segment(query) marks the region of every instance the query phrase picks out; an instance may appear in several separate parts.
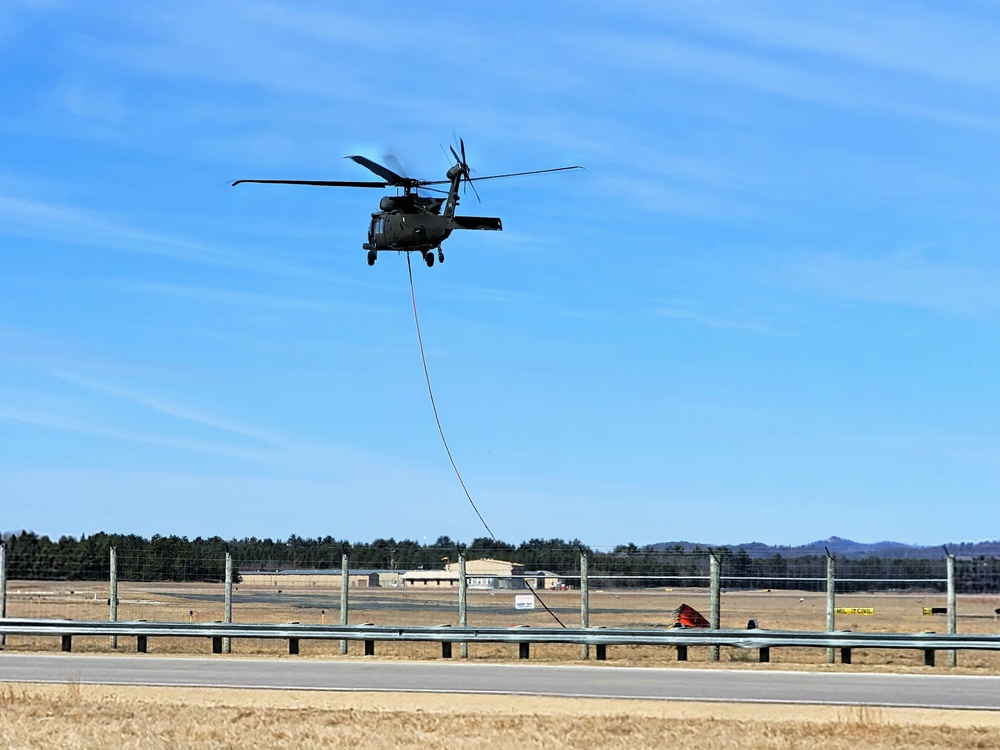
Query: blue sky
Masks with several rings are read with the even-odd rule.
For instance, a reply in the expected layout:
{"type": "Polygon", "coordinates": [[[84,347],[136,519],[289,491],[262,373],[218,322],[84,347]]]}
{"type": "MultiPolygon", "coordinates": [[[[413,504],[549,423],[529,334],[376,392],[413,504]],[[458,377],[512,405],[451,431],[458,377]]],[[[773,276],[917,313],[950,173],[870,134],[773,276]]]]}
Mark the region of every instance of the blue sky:
{"type": "Polygon", "coordinates": [[[799,543],[830,536],[929,544],[1000,537],[1000,75],[1000,11],[993,3],[620,2],[379,4],[244,2],[80,3],[11,0],[0,12],[0,529],[76,535],[100,530],[143,534],[374,537],[471,539],[485,534],[447,462],[428,402],[412,319],[405,257],[385,255],[369,269],[361,246],[379,191],[228,184],[236,178],[373,179],[342,156],[395,154],[413,176],[440,179],[449,165],[440,148],[459,134],[478,175],[580,164],[586,171],[480,184],[481,206],[466,195],[458,212],[503,217],[503,233],[457,233],[445,244],[447,262],[430,270],[414,259],[417,301],[437,404],[456,461],[484,517],[501,540],[574,536],[595,547],[685,539],[716,543],[799,543]]]}

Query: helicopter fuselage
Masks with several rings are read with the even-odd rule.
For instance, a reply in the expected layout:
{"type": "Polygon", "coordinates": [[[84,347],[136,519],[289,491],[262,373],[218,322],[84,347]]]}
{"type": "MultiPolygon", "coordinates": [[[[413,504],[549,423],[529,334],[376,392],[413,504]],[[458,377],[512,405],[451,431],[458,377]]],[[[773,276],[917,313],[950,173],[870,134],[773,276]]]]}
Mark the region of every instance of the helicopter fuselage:
{"type": "Polygon", "coordinates": [[[433,265],[436,249],[438,262],[443,262],[444,256],[441,246],[454,229],[502,230],[501,219],[493,217],[464,217],[454,215],[459,201],[458,190],[465,172],[459,163],[448,170],[446,177],[451,184],[445,199],[414,195],[407,188],[402,195],[382,197],[379,205],[380,210],[371,214],[367,243],[362,248],[368,251],[368,264],[373,265],[379,251],[420,252],[428,266],[433,265]]]}
{"type": "Polygon", "coordinates": [[[452,232],[454,223],[451,218],[427,213],[406,213],[399,211],[382,211],[372,213],[368,236],[368,250],[426,251],[437,249],[452,232]]]}

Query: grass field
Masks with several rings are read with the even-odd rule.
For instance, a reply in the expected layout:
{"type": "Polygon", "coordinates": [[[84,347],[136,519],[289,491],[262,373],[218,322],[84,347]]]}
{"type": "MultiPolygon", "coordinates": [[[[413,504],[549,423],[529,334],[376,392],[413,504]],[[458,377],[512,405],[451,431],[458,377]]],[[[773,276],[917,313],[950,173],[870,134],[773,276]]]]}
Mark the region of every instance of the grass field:
{"type": "MultiPolygon", "coordinates": [[[[223,619],[223,593],[221,585],[121,583],[119,590],[119,620],[214,621],[223,619]]],[[[457,590],[369,589],[350,589],[349,622],[385,625],[424,625],[457,624],[457,590]]],[[[723,592],[722,599],[722,628],[743,628],[752,617],[764,628],[820,631],[826,629],[825,593],[800,591],[723,592]]],[[[683,601],[708,614],[708,592],[702,589],[590,591],[590,626],[657,628],[672,624],[671,611],[683,601]]],[[[107,583],[55,582],[8,582],[8,616],[108,620],[107,583]]],[[[943,594],[854,594],[838,596],[837,607],[874,608],[874,615],[837,615],[836,628],[857,631],[892,632],[946,631],[945,617],[922,615],[923,608],[945,606],[943,594]]],[[[255,589],[239,586],[233,595],[235,622],[339,623],[339,591],[310,589],[255,589]]],[[[553,616],[540,607],[532,611],[514,610],[514,591],[469,591],[469,625],[504,628],[511,625],[558,626],[553,616]]],[[[1000,604],[999,596],[963,596],[958,598],[959,632],[1000,633],[994,611],[1000,604]]],[[[854,650],[852,669],[924,670],[921,651],[854,650]]],[[[673,649],[650,647],[609,647],[608,658],[611,663],[664,666],[677,663],[673,649]]],[[[580,626],[579,591],[545,591],[542,600],[567,627],[580,626]]],[[[771,649],[771,665],[828,668],[825,649],[771,649]]],[[[378,643],[377,658],[440,659],[440,644],[378,643]]],[[[210,639],[150,639],[149,652],[202,654],[211,652],[210,639]]],[[[1000,673],[1000,652],[961,652],[959,663],[962,671],[1000,673]]],[[[234,654],[280,655],[288,652],[286,642],[238,638],[233,643],[234,654]]],[[[533,661],[579,661],[580,646],[536,645],[531,648],[533,661]]],[[[516,644],[470,644],[470,659],[511,660],[518,658],[516,644]]],[[[301,656],[339,658],[339,641],[302,641],[301,656]]],[[[55,639],[7,637],[8,650],[53,650],[59,647],[55,639]]],[[[722,665],[758,668],[756,652],[723,648],[722,665]]],[[[108,638],[75,638],[74,651],[109,651],[108,638]]],[[[690,648],[688,662],[704,666],[708,649],[690,648]]],[[[119,651],[135,650],[134,640],[119,638],[119,651]]],[[[351,643],[351,654],[360,654],[363,644],[351,643]]],[[[939,654],[938,671],[946,660],[939,654]]]]}
{"type": "Polygon", "coordinates": [[[952,750],[1000,748],[1000,716],[993,712],[898,709],[850,709],[814,706],[751,705],[481,696],[454,696],[202,689],[130,688],[74,685],[0,685],[0,747],[26,749],[113,747],[123,750],[169,748],[351,748],[355,750],[414,747],[430,750],[468,746],[535,749],[570,747],[640,750],[647,748],[694,747],[771,750],[799,748],[814,750],[924,750],[946,747],[952,750]]]}
{"type": "MultiPolygon", "coordinates": [[[[769,749],[807,747],[811,750],[971,748],[1000,748],[1000,715],[994,712],[562,699],[552,698],[109,687],[105,686],[0,684],[0,747],[32,748],[115,746],[121,748],[389,748],[419,746],[428,750],[484,743],[501,748],[601,747],[635,750],[676,746],[769,749]]],[[[757,653],[723,648],[719,667],[1000,674],[1000,654],[962,652],[958,670],[947,670],[942,654],[936,668],[924,667],[922,652],[855,649],[853,665],[827,665],[824,649],[772,649],[770,664],[757,664],[757,653]]],[[[119,620],[216,621],[223,617],[223,591],[219,585],[121,584],[119,620]]],[[[348,620],[353,623],[424,625],[457,624],[457,591],[351,589],[348,620]]],[[[737,629],[754,617],[763,628],[825,630],[825,594],[813,592],[724,592],[722,599],[722,626],[737,629]]],[[[702,590],[591,591],[591,626],[664,628],[672,623],[671,611],[683,601],[708,614],[708,593],[702,590]]],[[[107,620],[109,615],[106,583],[10,582],[8,616],[107,620]]],[[[339,591],[238,588],[234,595],[234,620],[244,622],[339,622],[339,591]]],[[[838,615],[838,629],[892,632],[946,631],[945,617],[922,615],[922,607],[945,606],[942,595],[878,595],[838,596],[838,607],[874,607],[874,616],[838,615]]],[[[546,610],[515,611],[514,592],[469,592],[469,621],[472,626],[557,625],[546,610]]],[[[959,597],[960,632],[1000,632],[994,613],[999,597],[959,597]]],[[[682,667],[672,649],[651,647],[609,647],[609,665],[682,667]]],[[[376,659],[440,659],[440,644],[378,643],[376,659]]],[[[544,601],[567,627],[580,626],[579,593],[544,592],[544,601]]],[[[208,654],[210,639],[150,639],[150,653],[208,654]]],[[[234,655],[286,655],[286,642],[238,638],[233,643],[234,655]]],[[[580,646],[538,645],[532,647],[533,661],[569,663],[581,660],[580,646]]],[[[470,644],[470,659],[488,661],[517,660],[516,645],[470,644]]],[[[302,641],[300,658],[341,659],[338,642],[302,641]]],[[[8,637],[8,651],[56,650],[57,639],[8,637]]],[[[73,650],[109,652],[109,638],[76,638],[73,650]]],[[[690,648],[688,665],[707,667],[707,649],[690,648]]],[[[135,641],[120,637],[118,652],[135,651],[135,641]]],[[[362,644],[351,643],[349,658],[359,658],[362,644]]]]}

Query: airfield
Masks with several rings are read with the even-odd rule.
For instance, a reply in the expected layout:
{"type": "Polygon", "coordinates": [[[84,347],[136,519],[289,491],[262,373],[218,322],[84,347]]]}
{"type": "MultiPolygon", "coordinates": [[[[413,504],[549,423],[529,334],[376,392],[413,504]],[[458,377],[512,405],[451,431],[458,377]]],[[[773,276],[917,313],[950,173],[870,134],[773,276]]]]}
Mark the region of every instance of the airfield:
{"type": "MultiPolygon", "coordinates": [[[[435,667],[465,675],[471,665],[508,669],[515,683],[538,684],[528,676],[538,667],[577,670],[584,664],[579,646],[534,645],[530,662],[519,661],[516,645],[470,644],[468,661],[442,662],[439,644],[379,643],[375,657],[363,657],[360,642],[341,655],[338,642],[302,642],[300,656],[288,656],[284,641],[234,639],[232,655],[212,655],[209,639],[150,639],[148,656],[135,654],[135,641],[121,637],[113,650],[107,638],[75,638],[73,655],[60,654],[55,639],[9,637],[0,658],[0,746],[27,748],[115,746],[122,748],[331,747],[380,749],[418,746],[431,750],[487,741],[494,747],[542,748],[587,746],[635,750],[683,745],[743,749],[809,747],[818,750],[951,748],[959,750],[1000,746],[1000,711],[880,706],[901,689],[865,690],[863,679],[885,673],[906,680],[945,680],[956,674],[984,678],[983,689],[991,690],[1000,673],[1000,653],[960,652],[958,668],[924,666],[920,651],[856,650],[852,665],[827,664],[824,649],[772,649],[770,664],[758,664],[756,652],[723,648],[720,663],[708,662],[708,649],[690,648],[688,662],[677,662],[673,648],[610,647],[607,661],[573,673],[580,686],[604,675],[665,670],[682,681],[738,671],[743,675],[833,677],[863,680],[836,697],[846,705],[814,705],[803,699],[770,701],[761,690],[742,699],[756,701],[555,697],[505,692],[498,680],[485,678],[480,691],[426,692],[396,688],[390,680],[377,690],[355,689],[333,678],[324,688],[278,689],[248,689],[229,683],[228,670],[217,670],[210,682],[228,687],[183,687],[89,684],[80,664],[108,660],[119,676],[147,663],[162,682],[161,657],[169,657],[169,672],[185,680],[202,663],[248,664],[252,673],[270,672],[272,665],[295,675],[295,664],[349,668],[349,673],[377,675],[376,666],[435,667]],[[10,675],[22,655],[44,654],[77,676],[49,684],[5,680],[4,653],[11,655],[6,671],[10,675]]],[[[223,594],[220,585],[121,583],[119,619],[216,621],[222,618],[223,594]]],[[[722,627],[738,628],[754,617],[763,628],[822,630],[825,626],[825,593],[767,590],[722,593],[722,627]]],[[[457,591],[350,589],[349,620],[353,623],[436,625],[457,622],[457,591]]],[[[589,593],[592,626],[668,628],[672,610],[682,602],[708,612],[708,590],[599,590],[589,593]]],[[[8,615],[106,620],[108,613],[106,583],[10,581],[8,615]]],[[[233,593],[234,620],[249,622],[339,622],[339,591],[240,587],[233,593]]],[[[840,615],[838,629],[913,632],[946,629],[945,617],[922,614],[925,607],[944,606],[943,594],[859,594],[838,597],[837,606],[874,609],[874,615],[840,615]]],[[[543,610],[515,611],[514,592],[469,591],[470,626],[552,625],[552,616],[543,610]]],[[[1000,632],[993,610],[1000,604],[997,596],[959,596],[959,632],[1000,632]]],[[[569,628],[579,626],[579,591],[543,591],[544,601],[569,628]]]]}
{"type": "MultiPolygon", "coordinates": [[[[959,695],[958,678],[976,681],[962,689],[987,696],[1000,680],[1000,653],[960,652],[956,669],[939,652],[936,667],[925,667],[921,651],[854,649],[852,664],[827,663],[826,649],[772,648],[769,663],[761,664],[756,651],[722,647],[720,662],[710,662],[708,648],[688,648],[688,662],[679,662],[674,648],[609,646],[606,662],[584,661],[580,646],[533,644],[530,661],[521,661],[516,644],[469,644],[468,659],[442,660],[440,644],[378,642],[374,656],[363,656],[362,643],[352,642],[343,656],[339,641],[303,641],[295,657],[280,640],[233,639],[231,655],[213,655],[209,638],[150,638],[147,654],[136,654],[135,639],[121,637],[113,650],[107,637],[74,637],[72,654],[60,654],[56,638],[9,637],[0,658],[0,745],[33,748],[117,745],[124,748],[309,747],[391,748],[417,745],[432,749],[488,741],[496,747],[541,748],[583,746],[610,748],[660,748],[680,744],[741,749],[804,747],[826,750],[853,748],[983,748],[1000,746],[1000,711],[944,708],[959,695]],[[642,675],[668,675],[679,688],[669,697],[567,697],[616,685],[631,685],[642,675]],[[888,677],[925,689],[940,680],[943,691],[914,707],[884,705],[904,696],[903,682],[875,688],[869,681],[888,677]],[[44,684],[18,671],[21,660],[47,654],[48,665],[67,665],[44,684]],[[445,679],[444,689],[432,679],[400,681],[393,670],[429,669],[445,679]],[[769,696],[764,685],[790,679],[806,687],[769,696]],[[545,687],[568,669],[569,692],[552,694],[545,687]],[[469,686],[466,676],[481,668],[507,670],[503,681],[491,672],[469,686]],[[126,681],[146,664],[153,672],[139,684],[87,684],[126,681]],[[737,675],[763,681],[757,688],[736,691],[737,675]],[[724,677],[714,688],[697,687],[707,675],[724,677]],[[207,667],[210,676],[197,684],[227,687],[188,687],[207,667]],[[264,674],[285,675],[269,687],[264,674]],[[248,672],[253,689],[234,677],[248,672]],[[87,677],[106,668],[110,679],[87,677]],[[834,691],[812,700],[810,691],[834,691]]],[[[222,584],[138,583],[119,583],[119,620],[214,622],[223,619],[224,593],[222,584]]],[[[349,588],[349,623],[427,626],[458,623],[457,589],[349,588]]],[[[752,618],[763,628],[821,631],[827,626],[825,592],[784,590],[722,591],[721,627],[743,629],[752,618]]],[[[672,611],[683,602],[707,614],[710,594],[706,588],[590,590],[590,626],[667,629],[673,623],[672,611]]],[[[233,621],[265,623],[339,623],[340,587],[238,586],[233,592],[233,621]]],[[[836,606],[874,613],[837,615],[837,629],[882,632],[947,631],[946,617],[923,612],[946,604],[944,593],[839,594],[836,606]]],[[[107,582],[8,582],[8,616],[107,620],[107,582]]],[[[487,627],[553,627],[555,618],[543,609],[516,610],[513,591],[468,590],[468,625],[487,627]]],[[[997,595],[959,595],[958,632],[999,633],[997,595]]],[[[544,603],[569,628],[580,626],[580,592],[575,590],[540,591],[544,603]]]]}
{"type": "MultiPolygon", "coordinates": [[[[119,621],[212,622],[223,620],[224,605],[222,585],[165,583],[119,583],[119,621]]],[[[349,594],[348,619],[351,624],[430,626],[458,623],[457,590],[352,588],[349,594]]],[[[721,600],[721,626],[725,629],[744,628],[752,618],[764,629],[823,631],[826,627],[826,593],[788,590],[723,592],[721,600]]],[[[671,612],[683,602],[705,613],[709,611],[708,589],[590,590],[590,626],[614,628],[668,628],[674,623],[671,612]]],[[[340,623],[339,590],[250,587],[239,585],[233,593],[233,621],[259,623],[340,623]]],[[[873,615],[837,615],[836,629],[875,632],[946,632],[947,626],[944,615],[925,615],[924,608],[945,607],[944,594],[839,594],[837,607],[874,610],[873,615]]],[[[776,668],[956,672],[944,666],[944,654],[939,655],[937,668],[923,667],[923,653],[915,650],[856,649],[850,665],[828,664],[825,649],[792,648],[771,650],[771,664],[758,664],[757,652],[723,647],[719,666],[759,669],[776,668]]],[[[107,583],[9,581],[7,616],[108,620],[107,583]]],[[[515,610],[514,591],[468,591],[468,624],[473,627],[556,627],[554,617],[539,606],[532,610],[515,610]]],[[[649,646],[609,646],[607,663],[628,666],[708,666],[708,648],[689,648],[688,662],[678,662],[674,649],[649,646]]],[[[961,595],[957,601],[959,633],[1000,633],[1000,623],[995,613],[1000,597],[993,595],[961,595]]],[[[547,606],[566,627],[580,627],[580,594],[576,590],[538,592],[547,606]]],[[[441,649],[436,643],[378,643],[375,659],[441,660],[441,649]]],[[[158,638],[149,641],[150,654],[211,655],[210,639],[158,638]]],[[[535,644],[531,651],[531,662],[580,663],[582,654],[579,645],[535,644]]],[[[960,652],[957,671],[1000,675],[1000,652],[960,652]]],[[[287,643],[273,640],[233,639],[232,653],[245,656],[287,655],[287,643]]],[[[518,661],[518,646],[509,644],[469,644],[470,661],[518,661]]],[[[303,641],[298,658],[342,658],[339,641],[303,641]]],[[[12,651],[58,650],[54,639],[9,636],[5,648],[12,651]]],[[[73,651],[104,653],[112,651],[107,637],[75,637],[73,651]]],[[[135,652],[133,639],[118,638],[117,652],[135,652]]],[[[347,659],[362,655],[362,643],[351,643],[347,659]]]]}

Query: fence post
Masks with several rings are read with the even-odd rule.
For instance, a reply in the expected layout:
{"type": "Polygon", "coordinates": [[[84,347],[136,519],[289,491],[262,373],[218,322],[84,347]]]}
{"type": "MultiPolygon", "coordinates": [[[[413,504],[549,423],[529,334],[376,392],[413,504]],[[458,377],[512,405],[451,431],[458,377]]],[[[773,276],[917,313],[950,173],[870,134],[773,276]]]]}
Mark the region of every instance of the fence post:
{"type": "MultiPolygon", "coordinates": [[[[721,566],[720,561],[714,552],[710,552],[710,628],[717,631],[720,627],[720,603],[721,581],[721,566]]],[[[711,645],[709,653],[709,661],[716,662],[720,660],[720,645],[711,645]]]]}
{"type": "MultiPolygon", "coordinates": [[[[583,628],[589,628],[589,591],[588,568],[588,559],[585,552],[581,552],[580,557],[581,626],[583,628]]],[[[590,648],[588,643],[581,646],[581,658],[584,660],[589,660],[590,648]]]]}
{"type": "MultiPolygon", "coordinates": [[[[957,631],[956,595],[955,578],[955,557],[945,548],[947,563],[947,603],[948,633],[954,635],[957,631]]],[[[957,650],[951,650],[949,653],[949,666],[953,667],[957,667],[957,650]]]]}
{"type": "MultiPolygon", "coordinates": [[[[233,582],[233,572],[232,555],[227,549],[225,561],[225,585],[224,608],[224,622],[228,624],[232,622],[232,604],[233,582]]],[[[231,638],[223,637],[222,648],[223,653],[227,654],[231,653],[231,638]]]]}
{"type": "MultiPolygon", "coordinates": [[[[835,631],[835,556],[829,553],[829,549],[826,549],[827,558],[826,609],[826,628],[829,633],[835,631]]],[[[835,662],[835,648],[828,648],[826,656],[827,663],[831,664],[835,662]]]]}
{"type": "MultiPolygon", "coordinates": [[[[467,609],[467,589],[466,566],[466,558],[464,552],[460,552],[458,557],[459,589],[459,627],[464,628],[468,626],[467,609]]],[[[468,642],[463,642],[460,642],[460,658],[464,659],[468,659],[468,642]]]]}
{"type": "MultiPolygon", "coordinates": [[[[348,567],[349,563],[347,554],[343,554],[341,568],[341,590],[340,613],[340,626],[348,626],[348,601],[349,579],[349,571],[348,567]]],[[[341,640],[340,645],[340,653],[345,656],[348,652],[348,640],[341,640]]]]}
{"type": "MultiPolygon", "coordinates": [[[[6,586],[7,582],[6,565],[6,543],[0,538],[0,619],[6,618],[6,586]]],[[[5,646],[5,634],[0,634],[0,647],[5,646]]]]}
{"type": "MultiPolygon", "coordinates": [[[[109,592],[110,622],[118,622],[118,580],[117,557],[117,551],[115,547],[110,547],[110,573],[109,592]]],[[[111,648],[117,649],[117,636],[113,635],[109,637],[111,648]]]]}

